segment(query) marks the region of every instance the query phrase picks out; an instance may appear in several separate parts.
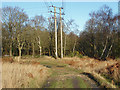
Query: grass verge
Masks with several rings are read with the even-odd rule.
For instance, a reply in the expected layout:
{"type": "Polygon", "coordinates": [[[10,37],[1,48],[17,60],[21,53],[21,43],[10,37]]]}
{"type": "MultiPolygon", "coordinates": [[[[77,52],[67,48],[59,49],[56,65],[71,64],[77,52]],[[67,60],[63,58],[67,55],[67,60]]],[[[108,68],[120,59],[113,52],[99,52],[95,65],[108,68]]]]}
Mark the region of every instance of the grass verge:
{"type": "Polygon", "coordinates": [[[106,88],[119,88],[115,85],[113,85],[113,84],[109,82],[102,76],[101,75],[94,72],[90,73],[83,73],[89,76],[87,77],[89,77],[95,81],[98,85],[99,87],[106,88]]]}

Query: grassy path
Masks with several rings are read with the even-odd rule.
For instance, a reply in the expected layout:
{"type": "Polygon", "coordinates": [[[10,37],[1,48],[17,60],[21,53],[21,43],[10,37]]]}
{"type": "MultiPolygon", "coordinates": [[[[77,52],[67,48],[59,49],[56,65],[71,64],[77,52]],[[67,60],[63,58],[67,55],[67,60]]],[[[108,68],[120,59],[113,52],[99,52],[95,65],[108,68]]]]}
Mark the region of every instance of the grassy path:
{"type": "Polygon", "coordinates": [[[78,70],[73,68],[66,64],[60,63],[60,62],[56,60],[50,61],[46,60],[42,61],[44,60],[40,61],[41,64],[51,69],[51,73],[52,73],[51,75],[44,84],[43,87],[44,88],[97,88],[97,86],[91,79],[84,75],[83,75],[81,70],[78,70]]]}

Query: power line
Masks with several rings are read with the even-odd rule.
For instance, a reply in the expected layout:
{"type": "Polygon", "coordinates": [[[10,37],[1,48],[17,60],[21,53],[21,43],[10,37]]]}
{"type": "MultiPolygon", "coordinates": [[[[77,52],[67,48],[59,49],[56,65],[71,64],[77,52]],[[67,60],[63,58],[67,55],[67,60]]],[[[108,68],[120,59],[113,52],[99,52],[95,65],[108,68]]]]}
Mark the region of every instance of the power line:
{"type": "Polygon", "coordinates": [[[51,3],[50,1],[51,5],[52,7],[53,5],[52,1],[51,3]]]}
{"type": "Polygon", "coordinates": [[[62,1],[62,8],[63,6],[63,0],[62,1]]]}
{"type": "MultiPolygon", "coordinates": [[[[50,12],[51,10],[48,3],[47,4],[46,0],[44,0],[44,3],[47,9],[48,9],[48,13],[50,13],[50,18],[47,18],[50,19],[52,18],[52,14],[50,12]]],[[[53,6],[52,2],[51,3],[53,6]]],[[[49,20],[49,21],[50,21],[51,20],[49,20]]]]}
{"type": "Polygon", "coordinates": [[[49,4],[45,1],[47,0],[44,0],[45,5],[48,10],[48,13],[51,9],[49,8],[49,4]]]}
{"type": "Polygon", "coordinates": [[[49,11],[49,6],[47,2],[44,0],[45,5],[49,11]]]}

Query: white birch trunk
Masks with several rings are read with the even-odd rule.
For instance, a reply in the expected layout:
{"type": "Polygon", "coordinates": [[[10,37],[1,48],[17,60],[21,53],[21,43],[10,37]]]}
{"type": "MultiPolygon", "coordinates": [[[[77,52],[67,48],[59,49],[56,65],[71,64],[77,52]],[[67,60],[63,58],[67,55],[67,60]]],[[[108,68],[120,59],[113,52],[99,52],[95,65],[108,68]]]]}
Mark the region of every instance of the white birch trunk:
{"type": "Polygon", "coordinates": [[[12,44],[10,44],[10,56],[12,56],[12,44]]]}
{"type": "Polygon", "coordinates": [[[41,57],[42,49],[40,40],[40,36],[37,37],[37,38],[39,50],[40,51],[40,55],[41,57]]]}
{"type": "Polygon", "coordinates": [[[108,41],[108,37],[107,35],[106,43],[105,43],[103,51],[100,58],[102,58],[103,55],[106,49],[108,41]]]}
{"type": "Polygon", "coordinates": [[[107,57],[108,57],[112,48],[113,44],[111,44],[111,45],[108,52],[107,57]]]}
{"type": "Polygon", "coordinates": [[[19,58],[21,58],[21,47],[19,47],[19,58]]]}
{"type": "Polygon", "coordinates": [[[42,51],[41,48],[41,46],[39,46],[39,51],[40,53],[39,53],[41,57],[41,51],[42,51]]]}
{"type": "Polygon", "coordinates": [[[76,38],[75,41],[73,48],[73,52],[74,54],[76,43],[76,38]]]}

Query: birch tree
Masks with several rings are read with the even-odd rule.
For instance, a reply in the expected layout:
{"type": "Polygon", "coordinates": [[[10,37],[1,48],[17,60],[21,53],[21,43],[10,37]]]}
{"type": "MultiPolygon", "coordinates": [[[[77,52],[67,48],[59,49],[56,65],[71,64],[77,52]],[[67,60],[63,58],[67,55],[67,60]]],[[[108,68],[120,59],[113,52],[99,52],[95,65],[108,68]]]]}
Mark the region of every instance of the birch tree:
{"type": "Polygon", "coordinates": [[[86,35],[83,34],[82,36],[85,38],[86,45],[84,44],[85,46],[83,47],[87,47],[88,44],[88,48],[87,48],[88,50],[85,49],[87,54],[91,57],[91,56],[96,57],[96,54],[98,58],[99,56],[99,59],[104,59],[105,61],[105,58],[109,56],[110,52],[111,51],[114,44],[113,45],[114,41],[114,38],[113,40],[114,36],[113,34],[114,30],[114,25],[113,18],[112,9],[105,5],[106,6],[101,7],[100,10],[96,11],[93,12],[88,15],[90,15],[90,19],[88,21],[85,26],[86,34],[86,35]]]}
{"type": "Polygon", "coordinates": [[[64,35],[64,57],[66,55],[66,51],[67,39],[67,35],[71,30],[72,32],[71,28],[72,24],[74,21],[73,19],[69,20],[66,22],[65,20],[63,23],[63,29],[65,34],[64,35]]]}
{"type": "Polygon", "coordinates": [[[36,32],[35,30],[36,34],[35,32],[36,38],[35,39],[38,45],[39,49],[40,57],[42,54],[41,55],[42,52],[41,39],[40,35],[41,36],[40,32],[41,34],[41,31],[45,30],[44,25],[45,19],[42,15],[40,16],[36,16],[32,19],[33,23],[33,27],[35,27],[36,32]]]}

